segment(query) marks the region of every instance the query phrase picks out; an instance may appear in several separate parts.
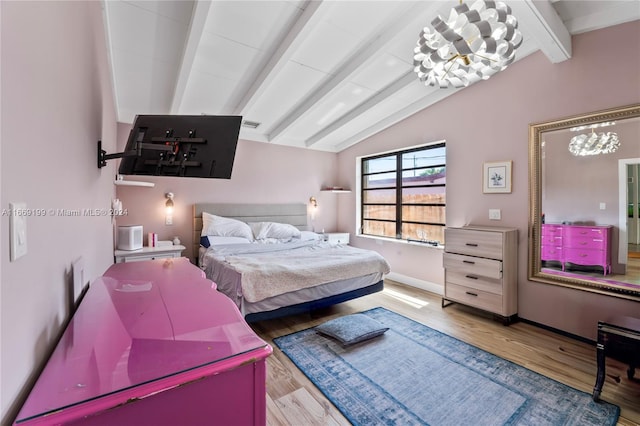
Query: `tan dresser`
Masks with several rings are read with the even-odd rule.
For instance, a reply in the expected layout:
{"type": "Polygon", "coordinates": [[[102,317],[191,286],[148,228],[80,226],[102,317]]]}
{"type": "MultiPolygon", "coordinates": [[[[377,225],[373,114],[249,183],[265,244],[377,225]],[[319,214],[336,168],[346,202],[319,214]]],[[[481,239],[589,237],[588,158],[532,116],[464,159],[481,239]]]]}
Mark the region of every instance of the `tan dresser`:
{"type": "Polygon", "coordinates": [[[513,228],[470,226],[456,228],[445,228],[445,252],[443,258],[445,274],[444,296],[442,302],[443,307],[455,302],[478,308],[498,315],[506,325],[517,318],[517,250],[518,244],[517,229],[513,228]]]}

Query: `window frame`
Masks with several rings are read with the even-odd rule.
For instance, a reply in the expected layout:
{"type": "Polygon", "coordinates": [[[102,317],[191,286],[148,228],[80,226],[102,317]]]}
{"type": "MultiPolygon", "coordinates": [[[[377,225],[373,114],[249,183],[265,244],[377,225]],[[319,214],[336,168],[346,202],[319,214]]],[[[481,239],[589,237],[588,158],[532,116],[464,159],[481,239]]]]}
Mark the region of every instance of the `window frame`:
{"type": "MultiPolygon", "coordinates": [[[[446,140],[441,140],[425,144],[358,157],[356,159],[357,204],[356,227],[358,236],[370,238],[401,242],[412,242],[431,245],[432,246],[443,247],[443,242],[425,241],[405,237],[401,237],[403,223],[446,227],[446,203],[410,203],[402,203],[403,189],[425,187],[444,187],[446,195],[446,173],[444,183],[429,185],[402,185],[402,178],[403,172],[428,168],[424,166],[402,169],[403,156],[408,153],[430,149],[446,148],[446,140]],[[379,203],[364,203],[366,189],[365,180],[367,176],[384,173],[394,173],[396,180],[395,186],[375,189],[390,189],[395,190],[395,204],[387,203],[388,206],[395,206],[396,220],[384,219],[378,219],[382,222],[395,223],[395,237],[363,233],[364,221],[368,220],[364,215],[366,205],[383,205],[379,203]],[[402,211],[405,206],[429,207],[430,206],[441,207],[445,208],[445,222],[441,223],[431,222],[402,221],[402,211]],[[390,156],[396,156],[395,170],[367,173],[363,173],[365,161],[390,156]]],[[[444,164],[436,164],[431,167],[446,167],[446,153],[444,164]]]]}

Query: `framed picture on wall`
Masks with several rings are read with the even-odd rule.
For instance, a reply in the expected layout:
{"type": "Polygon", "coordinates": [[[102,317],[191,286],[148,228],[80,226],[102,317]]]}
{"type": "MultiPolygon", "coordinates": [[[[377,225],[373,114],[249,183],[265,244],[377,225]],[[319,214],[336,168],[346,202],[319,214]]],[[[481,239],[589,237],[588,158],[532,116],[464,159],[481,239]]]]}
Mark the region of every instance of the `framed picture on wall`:
{"type": "Polygon", "coordinates": [[[484,163],[483,172],[483,193],[511,193],[512,183],[512,161],[503,161],[501,162],[490,162],[484,163]]]}

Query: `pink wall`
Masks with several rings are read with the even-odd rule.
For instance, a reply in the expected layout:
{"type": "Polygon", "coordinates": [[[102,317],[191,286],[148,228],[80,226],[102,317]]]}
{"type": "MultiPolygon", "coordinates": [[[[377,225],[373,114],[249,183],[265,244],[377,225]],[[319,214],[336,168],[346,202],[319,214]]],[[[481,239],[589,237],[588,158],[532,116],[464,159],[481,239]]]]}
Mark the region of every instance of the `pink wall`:
{"type": "MultiPolygon", "coordinates": [[[[200,202],[223,203],[308,203],[311,196],[316,196],[318,203],[318,209],[313,225],[318,232],[324,229],[328,232],[336,229],[336,213],[339,194],[319,191],[321,187],[337,184],[330,179],[337,174],[336,154],[289,147],[279,145],[239,140],[231,180],[215,179],[125,176],[125,179],[147,181],[156,183],[155,188],[129,187],[119,186],[116,194],[129,214],[118,219],[117,225],[143,225],[145,233],[156,232],[160,239],[170,239],[177,235],[188,249],[182,254],[191,258],[198,255],[192,252],[192,204],[200,202]],[[174,192],[174,206],[173,225],[165,225],[164,217],[165,192],[174,192]]],[[[118,132],[119,149],[123,150],[131,125],[120,124],[118,132]]]]}
{"type": "MultiPolygon", "coordinates": [[[[516,227],[519,231],[518,275],[519,315],[523,318],[589,338],[595,339],[597,320],[614,313],[631,315],[640,312],[639,303],[592,293],[527,281],[528,227],[528,127],[530,123],[640,102],[640,20],[573,37],[573,58],[554,65],[539,51],[511,65],[507,70],[468,88],[340,153],[338,157],[340,178],[355,187],[355,157],[442,139],[447,140],[447,225],[479,224],[516,227]],[[511,194],[482,194],[482,166],[485,161],[513,160],[513,189],[511,194]],[[488,221],[489,208],[502,209],[502,221],[488,221]]],[[[377,250],[389,260],[392,271],[421,280],[443,284],[442,250],[391,242],[381,243],[361,237],[352,239],[353,245],[377,250]]],[[[341,198],[338,208],[338,228],[354,232],[356,193],[341,198]]],[[[415,90],[425,90],[416,82],[415,90]]]]}
{"type": "Polygon", "coordinates": [[[25,202],[28,208],[46,209],[46,216],[27,218],[27,254],[13,262],[9,260],[9,217],[2,214],[1,221],[1,361],[2,424],[7,424],[13,419],[43,360],[55,341],[65,320],[70,316],[71,265],[77,258],[84,258],[86,283],[101,274],[113,262],[112,225],[110,217],[64,217],[49,213],[47,209],[107,209],[114,194],[113,165],[101,171],[96,167],[96,141],[102,138],[108,150],[115,148],[116,123],[100,2],[5,2],[1,4],[1,139],[2,143],[1,184],[2,209],[9,208],[9,202],[25,202]]]}

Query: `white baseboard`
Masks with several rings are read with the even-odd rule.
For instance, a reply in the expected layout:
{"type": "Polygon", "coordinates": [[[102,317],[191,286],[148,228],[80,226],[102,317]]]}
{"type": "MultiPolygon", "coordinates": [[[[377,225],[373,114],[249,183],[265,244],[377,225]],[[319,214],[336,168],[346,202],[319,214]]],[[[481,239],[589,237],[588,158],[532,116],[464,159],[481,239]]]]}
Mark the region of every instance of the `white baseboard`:
{"type": "Polygon", "coordinates": [[[440,295],[444,295],[444,288],[442,284],[438,284],[427,281],[421,280],[393,272],[391,272],[385,276],[390,280],[395,281],[399,283],[411,286],[440,295]]]}

